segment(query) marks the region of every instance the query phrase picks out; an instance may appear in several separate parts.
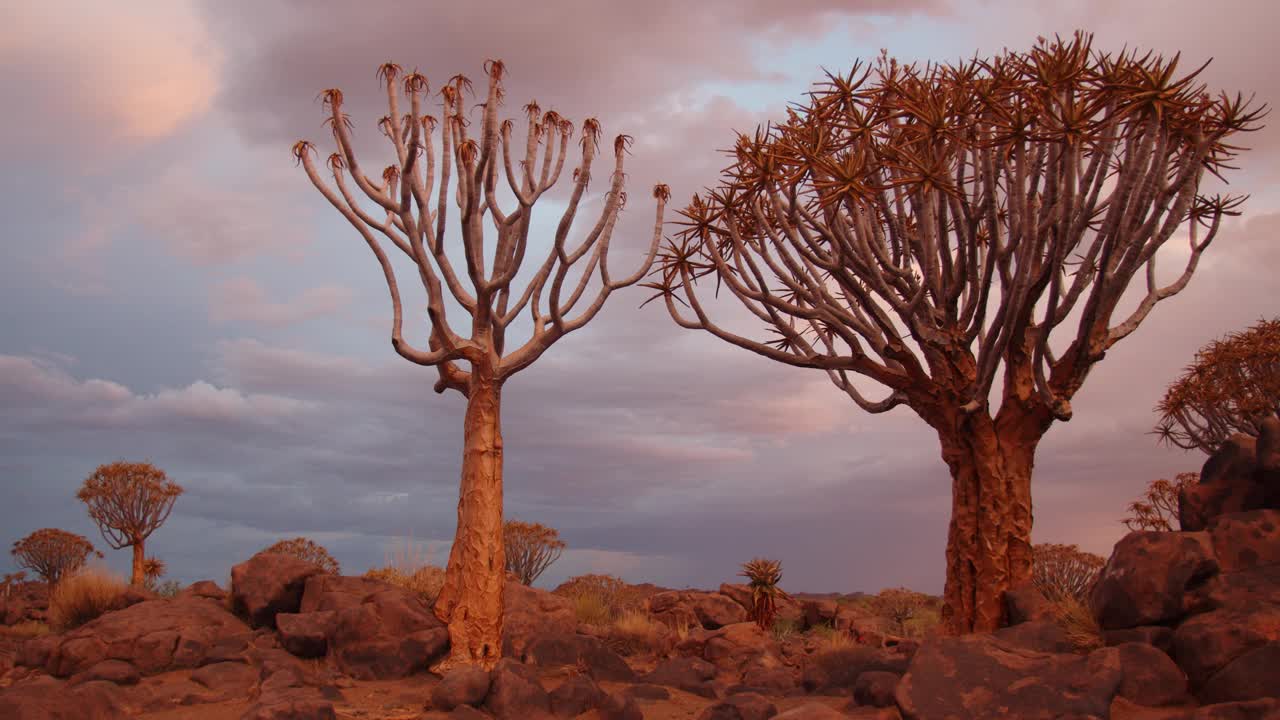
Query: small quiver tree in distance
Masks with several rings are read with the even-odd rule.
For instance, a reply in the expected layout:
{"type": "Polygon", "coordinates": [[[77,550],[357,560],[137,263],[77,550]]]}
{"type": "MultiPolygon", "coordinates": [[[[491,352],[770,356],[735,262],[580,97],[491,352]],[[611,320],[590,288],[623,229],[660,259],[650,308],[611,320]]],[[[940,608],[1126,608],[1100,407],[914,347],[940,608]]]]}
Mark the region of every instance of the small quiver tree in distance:
{"type": "Polygon", "coordinates": [[[1182,376],[1171,384],[1156,409],[1161,418],[1155,432],[1165,442],[1186,449],[1198,449],[1212,456],[1232,434],[1240,433],[1256,438],[1265,419],[1280,414],[1280,318],[1260,322],[1244,331],[1232,333],[1201,348],[1182,376]]]}
{"type": "Polygon", "coordinates": [[[567,544],[560,538],[557,530],[540,524],[512,520],[504,523],[503,534],[507,571],[514,575],[521,584],[529,586],[552,564],[560,557],[567,544]]]}
{"type": "Polygon", "coordinates": [[[1051,544],[1036,544],[1033,548],[1033,585],[1047,598],[1054,601],[1069,599],[1085,602],[1106,561],[1101,556],[1082,551],[1075,545],[1051,544]]]}
{"type": "Polygon", "coordinates": [[[917,617],[930,603],[931,599],[928,595],[902,587],[884,589],[873,597],[870,604],[878,616],[885,618],[892,624],[897,634],[904,637],[908,635],[908,622],[917,617]]]}
{"type": "Polygon", "coordinates": [[[340,574],[340,565],[323,546],[308,538],[299,536],[291,539],[281,540],[266,548],[262,552],[287,554],[317,566],[326,574],[335,575],[340,574]]]}
{"type": "Polygon", "coordinates": [[[756,558],[742,565],[743,569],[739,574],[749,579],[748,586],[751,592],[751,606],[749,614],[751,618],[761,629],[770,630],[777,612],[776,603],[778,599],[787,597],[786,593],[778,587],[781,577],[781,566],[779,561],[762,558],[756,558]]]}
{"type": "Polygon", "coordinates": [[[478,137],[469,136],[465,94],[472,86],[466,77],[455,75],[440,89],[441,119],[425,114],[422,104],[429,91],[427,77],[387,62],[377,71],[386,88],[389,113],[377,123],[393,147],[395,160],[377,177],[369,177],[356,155],[341,90],[331,88],[321,93],[338,151],[328,158],[333,187],[321,176],[310,141],[299,141],[292,150],[313,184],[365,240],[380,265],[392,302],[391,344],[408,362],[437,368],[436,392],[457,391],[467,399],[457,525],[443,585],[434,607],[450,634],[450,655],[432,670],[441,672],[460,664],[492,669],[500,657],[505,571],[502,506],[503,445],[500,424],[501,390],[509,377],[530,365],[561,337],[588,324],[613,291],[636,283],[649,271],[661,239],[662,216],[669,193],[666,185],[655,185],[656,219],[647,254],[634,274],[615,278],[609,266],[609,247],[618,215],[626,201],[623,166],[629,136],[618,135],[613,142],[613,166],[599,217],[580,243],[568,243],[568,235],[591,178],[601,130],[598,120],[589,117],[582,125],[580,161],[572,173],[572,188],[546,257],[522,291],[512,287],[527,253],[532,207],[561,177],[574,125],[554,111],[543,112],[535,101],[523,106],[528,120],[523,148],[513,139],[513,121],[499,122],[505,65],[494,59],[485,63],[488,85],[478,137]],[[408,258],[427,295],[427,348],[414,347],[403,337],[401,293],[384,241],[408,258]],[[459,209],[460,244],[466,267],[456,270],[445,245],[446,214],[451,203],[459,209]],[[507,332],[515,318],[528,311],[532,336],[516,349],[508,349],[507,332]],[[457,333],[446,312],[446,293],[469,317],[470,337],[457,333]],[[505,212],[498,202],[498,178],[503,177],[518,206],[505,212]],[[485,248],[486,213],[497,240],[485,248]],[[591,294],[586,291],[597,271],[600,285],[591,294]],[[401,86],[410,110],[402,115],[401,86]],[[439,159],[432,136],[440,130],[439,159]],[[581,273],[575,281],[568,273],[576,265],[581,273]],[[459,174],[452,189],[449,182],[455,166],[459,174]]]}
{"type": "Polygon", "coordinates": [[[3,597],[7,599],[10,595],[13,587],[23,582],[26,578],[26,574],[23,570],[15,573],[8,573],[3,576],[3,580],[0,580],[0,586],[3,586],[3,597]]]}
{"type": "Polygon", "coordinates": [[[164,471],[149,463],[133,463],[119,461],[99,466],[84,482],[76,497],[87,505],[89,515],[98,526],[103,537],[113,549],[132,547],[133,554],[130,584],[143,587],[146,583],[145,558],[145,543],[148,537],[167,520],[176,499],[183,491],[182,487],[168,479],[164,471]]]}
{"type": "Polygon", "coordinates": [[[650,286],[678,324],[786,364],[824,371],[839,390],[867,412],[883,413],[905,404],[936,431],[952,482],[952,513],[947,543],[943,619],[951,633],[996,630],[1004,620],[1003,594],[1031,576],[1031,478],[1037,444],[1053,422],[1072,418],[1071,400],[1107,350],[1135,331],[1157,303],[1183,290],[1226,215],[1237,214],[1241,199],[1199,193],[1205,173],[1219,174],[1237,152],[1231,136],[1255,128],[1263,112],[1241,97],[1213,96],[1173,59],[1153,54],[1095,52],[1091,36],[1079,34],[985,60],[908,67],[884,57],[874,67],[855,65],[848,75],[831,75],[780,123],[739,136],[720,186],[692,198],[681,233],[665,246],[650,286]],[[698,281],[707,276],[766,328],[759,340],[713,318],[707,293],[697,294],[698,281]],[[1176,235],[1190,243],[1182,271],[1163,285],[1154,266],[1158,251],[1176,235]],[[1120,303],[1135,276],[1146,286],[1131,310],[1120,303]]]}
{"type": "Polygon", "coordinates": [[[80,535],[53,528],[43,528],[14,543],[11,553],[18,565],[34,572],[52,587],[64,577],[82,568],[91,553],[101,558],[103,553],[97,551],[89,540],[80,535]]]}
{"type": "Polygon", "coordinates": [[[1128,505],[1128,515],[1122,522],[1131,531],[1174,531],[1178,520],[1179,494],[1183,488],[1198,483],[1199,473],[1186,472],[1177,474],[1174,480],[1158,479],[1151,482],[1142,497],[1128,505]]]}

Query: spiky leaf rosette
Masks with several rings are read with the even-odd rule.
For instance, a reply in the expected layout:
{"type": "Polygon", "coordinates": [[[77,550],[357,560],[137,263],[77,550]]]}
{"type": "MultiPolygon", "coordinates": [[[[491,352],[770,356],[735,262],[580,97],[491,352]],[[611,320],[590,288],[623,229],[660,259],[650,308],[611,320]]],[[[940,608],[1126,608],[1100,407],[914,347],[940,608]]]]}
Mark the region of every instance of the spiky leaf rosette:
{"type": "Polygon", "coordinates": [[[743,571],[738,574],[748,578],[752,594],[751,618],[763,629],[770,628],[776,613],[776,602],[779,597],[787,597],[786,593],[776,586],[781,578],[780,561],[757,558],[743,564],[743,571]]]}

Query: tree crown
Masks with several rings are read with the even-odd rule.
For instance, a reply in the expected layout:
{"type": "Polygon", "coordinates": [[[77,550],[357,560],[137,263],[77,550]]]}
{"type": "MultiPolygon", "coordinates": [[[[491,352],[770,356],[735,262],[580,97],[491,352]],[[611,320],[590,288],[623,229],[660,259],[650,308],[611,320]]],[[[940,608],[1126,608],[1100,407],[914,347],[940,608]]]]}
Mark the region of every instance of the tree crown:
{"type": "Polygon", "coordinates": [[[266,548],[262,552],[287,554],[318,566],[327,574],[340,575],[340,565],[323,546],[305,537],[296,537],[291,539],[283,539],[266,548]]]}
{"type": "Polygon", "coordinates": [[[13,544],[11,553],[20,567],[34,571],[50,584],[55,584],[64,576],[77,570],[83,566],[91,553],[102,558],[102,553],[96,551],[92,543],[83,536],[54,528],[45,528],[37,530],[13,544]]]}
{"type": "Polygon", "coordinates": [[[528,523],[516,520],[509,520],[504,523],[503,534],[507,570],[514,575],[523,585],[530,585],[553,563],[560,557],[567,544],[559,538],[558,530],[538,523],[528,523]]]}
{"type": "Polygon", "coordinates": [[[164,471],[149,463],[133,463],[119,461],[99,466],[84,482],[76,497],[87,504],[90,517],[98,526],[104,538],[113,548],[118,549],[143,541],[168,518],[176,498],[184,492],[181,486],[169,480],[164,471]]]}

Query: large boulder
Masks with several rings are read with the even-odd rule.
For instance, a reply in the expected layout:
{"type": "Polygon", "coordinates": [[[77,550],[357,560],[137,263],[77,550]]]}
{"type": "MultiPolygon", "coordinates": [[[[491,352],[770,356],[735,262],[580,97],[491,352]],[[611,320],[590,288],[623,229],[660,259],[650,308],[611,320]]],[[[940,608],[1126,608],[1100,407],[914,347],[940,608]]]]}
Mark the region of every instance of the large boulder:
{"type": "Polygon", "coordinates": [[[43,642],[38,652],[18,656],[19,664],[36,663],[56,677],[69,677],[85,671],[105,660],[119,660],[129,663],[145,676],[177,669],[196,668],[208,663],[237,659],[249,646],[254,634],[245,623],[214,601],[200,598],[145,601],[122,610],[108,613],[68,633],[43,642]]]}
{"type": "Polygon", "coordinates": [[[1131,642],[1115,646],[1119,653],[1123,676],[1117,695],[1142,706],[1153,707],[1184,704],[1190,699],[1187,689],[1186,675],[1166,653],[1147,643],[1131,642]]]}
{"type": "Polygon", "coordinates": [[[295,613],[299,611],[307,578],[323,572],[316,566],[289,554],[261,552],[232,568],[230,593],[233,611],[246,618],[253,627],[275,627],[275,616],[279,613],[295,613]]]}
{"type": "Polygon", "coordinates": [[[48,585],[43,582],[23,582],[14,584],[8,588],[7,595],[0,595],[0,625],[8,626],[26,622],[46,622],[49,597],[48,585]]]}
{"type": "Polygon", "coordinates": [[[1214,518],[1208,530],[1219,565],[1223,573],[1244,571],[1260,567],[1280,565],[1280,510],[1255,510],[1224,515],[1214,518]]]}
{"type": "Polygon", "coordinates": [[[636,678],[635,673],[619,655],[607,647],[597,638],[578,634],[558,632],[549,632],[536,635],[531,638],[523,655],[524,662],[546,667],[584,665],[593,679],[621,682],[633,682],[636,678]]]}
{"type": "Polygon", "coordinates": [[[928,640],[919,648],[895,692],[896,701],[904,717],[910,720],[957,720],[1008,717],[1032,720],[1068,717],[1108,717],[1108,709],[1124,678],[1119,651],[1115,648],[1104,648],[1088,655],[1042,653],[1006,645],[989,635],[972,635],[928,640]]]}
{"type": "Polygon", "coordinates": [[[508,658],[502,658],[491,673],[491,685],[483,707],[498,720],[527,720],[550,716],[551,708],[549,695],[541,685],[535,669],[508,658]]]}
{"type": "Polygon", "coordinates": [[[1012,626],[1027,622],[1042,620],[1052,620],[1054,616],[1053,604],[1033,583],[1029,581],[1015,586],[1005,593],[1004,599],[1008,624],[1012,626]]]}
{"type": "Polygon", "coordinates": [[[337,627],[337,613],[333,610],[304,613],[279,613],[276,617],[277,629],[281,644],[284,648],[298,657],[313,658],[325,656],[328,648],[328,637],[337,627]]]}
{"type": "Polygon", "coordinates": [[[1174,634],[1174,658],[1189,678],[1192,691],[1198,693],[1214,674],[1252,650],[1280,640],[1280,605],[1265,605],[1250,609],[1234,609],[1226,608],[1195,616],[1180,624],[1174,634]]]}
{"type": "Polygon", "coordinates": [[[802,685],[807,692],[826,695],[848,695],[852,693],[859,676],[866,672],[877,671],[901,674],[907,671],[910,661],[907,656],[892,649],[860,646],[844,648],[816,653],[808,660],[802,676],[802,685]]]}
{"type": "Polygon", "coordinates": [[[361,605],[368,598],[395,586],[380,580],[355,576],[344,576],[321,573],[309,576],[306,580],[300,606],[295,612],[302,613],[310,613],[328,611],[337,611],[361,605]]]}
{"type": "Polygon", "coordinates": [[[1231,661],[1210,677],[1200,690],[1199,699],[1206,703],[1219,703],[1256,700],[1263,698],[1280,698],[1280,642],[1270,642],[1245,652],[1231,661]]]}
{"type": "Polygon", "coordinates": [[[717,693],[712,681],[716,674],[716,666],[698,658],[682,657],[663,659],[657,665],[654,670],[639,679],[644,683],[672,687],[704,697],[715,697],[717,693]]]}
{"type": "Polygon", "coordinates": [[[503,599],[503,655],[510,657],[520,657],[533,637],[545,632],[573,632],[577,624],[573,604],[566,598],[541,589],[526,586],[516,581],[508,581],[505,585],[503,599]]]}
{"type": "Polygon", "coordinates": [[[489,672],[475,666],[459,666],[447,672],[431,691],[431,708],[443,711],[449,711],[461,705],[478,706],[488,694],[491,680],[489,672]]]}
{"type": "Polygon", "coordinates": [[[726,699],[708,707],[698,716],[698,720],[768,720],[778,714],[776,706],[765,697],[756,693],[749,692],[730,695],[726,699]]]}
{"type": "Polygon", "coordinates": [[[1179,522],[1182,530],[1197,531],[1207,528],[1216,517],[1224,514],[1263,509],[1280,509],[1280,420],[1273,416],[1262,422],[1257,439],[1241,434],[1233,435],[1202,467],[1199,482],[1183,488],[1179,496],[1179,522]]]}
{"type": "Polygon", "coordinates": [[[710,630],[715,630],[728,625],[746,621],[748,616],[746,607],[735,595],[688,590],[660,592],[647,598],[646,607],[656,620],[672,627],[694,625],[710,630]]]}
{"type": "Polygon", "coordinates": [[[100,681],[88,682],[72,687],[45,676],[34,681],[0,689],[0,715],[7,720],[130,720],[137,717],[140,709],[130,702],[125,691],[112,683],[100,681]]]}
{"type": "Polygon", "coordinates": [[[400,678],[425,669],[448,651],[448,632],[421,597],[403,588],[387,586],[364,598],[360,604],[335,611],[332,629],[327,638],[328,651],[338,669],[355,679],[372,680],[400,678]]]}
{"type": "Polygon", "coordinates": [[[551,711],[556,715],[562,717],[576,717],[590,710],[600,707],[608,697],[608,693],[602,689],[587,675],[572,675],[549,694],[551,711]]]}
{"type": "Polygon", "coordinates": [[[1176,621],[1185,616],[1184,595],[1207,582],[1218,573],[1219,569],[1210,535],[1204,532],[1132,532],[1118,542],[1092,590],[1091,605],[1100,626],[1106,630],[1167,623],[1176,621]]]}
{"type": "Polygon", "coordinates": [[[702,656],[721,670],[734,674],[740,673],[750,663],[767,667],[778,667],[782,665],[781,654],[776,640],[753,622],[738,622],[711,632],[703,644],[702,656]]]}

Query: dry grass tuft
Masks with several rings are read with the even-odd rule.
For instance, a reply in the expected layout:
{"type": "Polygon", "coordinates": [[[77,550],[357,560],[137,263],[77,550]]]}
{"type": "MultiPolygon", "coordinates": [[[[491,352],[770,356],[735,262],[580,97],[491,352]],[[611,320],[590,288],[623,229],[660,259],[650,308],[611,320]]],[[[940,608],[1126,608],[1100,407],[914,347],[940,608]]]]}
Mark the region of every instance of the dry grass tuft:
{"type": "Polygon", "coordinates": [[[602,626],[609,626],[614,621],[614,613],[607,597],[603,593],[587,591],[571,596],[577,622],[582,624],[602,626]]]}
{"type": "Polygon", "coordinates": [[[1068,641],[1077,652],[1086,653],[1104,646],[1105,644],[1102,631],[1088,606],[1075,597],[1067,596],[1054,601],[1054,613],[1056,622],[1063,630],[1068,641]]]}
{"type": "Polygon", "coordinates": [[[852,636],[846,631],[838,630],[828,625],[822,625],[812,628],[809,632],[810,638],[814,641],[816,654],[835,652],[852,647],[857,644],[852,636]]]}
{"type": "Polygon", "coordinates": [[[647,612],[637,609],[625,610],[614,622],[609,633],[609,644],[617,652],[624,655],[650,654],[659,655],[665,652],[670,643],[671,633],[663,624],[655,620],[647,612]]]}
{"type": "Polygon", "coordinates": [[[372,568],[363,575],[368,578],[379,580],[407,589],[421,596],[429,606],[433,604],[438,596],[444,583],[445,575],[445,570],[436,566],[426,565],[407,573],[396,567],[372,568]]]}
{"type": "Polygon", "coordinates": [[[60,581],[51,591],[48,611],[49,625],[53,630],[61,632],[75,628],[93,620],[111,609],[121,595],[127,589],[127,585],[121,577],[102,568],[90,567],[60,581]]]}

